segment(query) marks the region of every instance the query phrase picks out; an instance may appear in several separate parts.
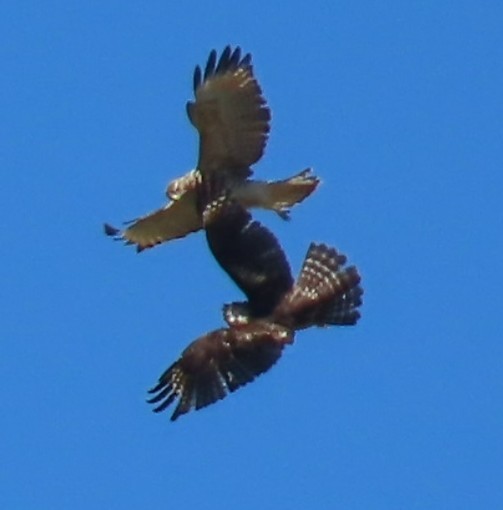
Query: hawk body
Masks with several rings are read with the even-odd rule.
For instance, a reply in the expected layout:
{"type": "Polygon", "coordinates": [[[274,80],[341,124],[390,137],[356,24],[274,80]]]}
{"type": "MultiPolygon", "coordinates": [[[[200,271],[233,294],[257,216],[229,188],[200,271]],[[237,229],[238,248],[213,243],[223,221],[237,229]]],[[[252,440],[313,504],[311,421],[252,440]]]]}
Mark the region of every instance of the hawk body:
{"type": "Polygon", "coordinates": [[[289,208],[301,202],[315,190],[320,181],[308,169],[281,181],[252,180],[252,167],[264,154],[270,129],[271,114],[253,71],[251,54],[242,55],[240,48],[227,46],[218,59],[216,51],[211,52],[204,68],[196,66],[193,77],[194,100],[186,104],[188,119],[199,133],[199,147],[196,168],[170,183],[165,191],[169,201],[165,206],[131,222],[123,231],[105,223],[105,234],[136,246],[137,252],[204,228],[209,248],[216,261],[244,294],[246,301],[224,305],[224,316],[227,326],[204,334],[191,343],[160,377],[157,384],[149,392],[151,396],[148,402],[155,405],[154,412],[162,412],[174,403],[173,420],[186,413],[212,404],[268,371],[280,358],[285,347],[293,342],[297,331],[313,326],[352,325],[358,321],[363,292],[358,271],[354,266],[346,266],[346,256],[323,244],[311,243],[297,281],[293,279],[289,263],[276,237],[249,214],[249,209],[260,208],[276,211],[284,220],[288,218],[289,208]]]}
{"type": "Polygon", "coordinates": [[[289,264],[283,251],[276,237],[266,228],[257,221],[253,221],[250,213],[238,204],[223,196],[208,204],[203,214],[203,221],[209,248],[218,263],[247,297],[249,306],[255,317],[267,316],[280,300],[283,295],[292,287],[293,281],[289,264]]]}
{"type": "Polygon", "coordinates": [[[253,73],[250,53],[242,56],[239,46],[233,50],[227,45],[218,60],[216,50],[211,51],[204,70],[196,66],[193,78],[194,100],[187,103],[187,114],[192,125],[197,129],[199,136],[199,151],[196,169],[173,181],[168,186],[166,192],[170,201],[163,207],[133,221],[123,231],[105,223],[105,233],[128,244],[135,244],[138,252],[167,241],[183,237],[202,228],[200,213],[197,207],[195,189],[200,181],[201,174],[208,178],[221,180],[233,198],[246,208],[258,207],[275,211],[284,219],[288,218],[289,208],[302,201],[314,191],[319,183],[309,168],[288,179],[277,181],[256,181],[248,179],[252,173],[251,166],[261,158],[264,152],[270,128],[271,115],[260,86],[253,73]]]}
{"type": "Polygon", "coordinates": [[[355,325],[360,316],[358,310],[363,292],[358,271],[354,266],[346,267],[346,256],[323,244],[310,243],[298,280],[294,283],[286,256],[274,235],[265,227],[253,219],[247,210],[226,195],[225,187],[219,188],[222,183],[203,176],[203,185],[199,188],[203,222],[209,247],[217,261],[247,297],[248,301],[224,305],[224,317],[229,326],[204,335],[192,343],[160,378],[158,384],[149,392],[155,395],[148,401],[157,405],[155,412],[163,411],[178,398],[178,403],[171,418],[173,420],[193,409],[199,409],[216,402],[271,368],[281,356],[284,346],[293,342],[296,331],[313,326],[344,325],[355,325]]]}
{"type": "MultiPolygon", "coordinates": [[[[165,206],[131,222],[123,231],[105,223],[105,233],[117,240],[121,240],[128,245],[135,245],[138,252],[168,241],[184,237],[203,228],[201,215],[198,211],[197,204],[197,188],[200,184],[201,176],[198,170],[192,170],[185,175],[172,181],[167,187],[166,194],[170,200],[165,206]]],[[[304,200],[316,189],[320,181],[313,175],[311,169],[307,169],[287,179],[276,181],[235,180],[231,183],[226,183],[231,197],[245,208],[261,208],[274,211],[284,219],[288,219],[290,208],[304,200]]]]}
{"type": "Polygon", "coordinates": [[[320,323],[341,324],[345,321],[356,322],[358,315],[354,305],[360,296],[356,288],[360,279],[355,267],[344,268],[346,257],[335,250],[324,245],[311,244],[298,280],[295,285],[287,258],[278,241],[271,231],[257,221],[253,220],[249,212],[224,194],[210,202],[211,195],[218,194],[219,190],[204,188],[210,197],[205,199],[207,204],[203,214],[203,221],[209,248],[218,263],[246,296],[247,302],[224,305],[224,318],[230,326],[244,324],[253,319],[266,317],[295,329],[303,329],[301,322],[294,324],[278,319],[283,315],[292,318],[297,307],[307,315],[306,307],[311,300],[315,305],[315,311],[321,316],[306,316],[306,327],[320,323]],[[321,312],[321,303],[325,306],[321,312]]]}
{"type": "Polygon", "coordinates": [[[170,420],[175,420],[182,414],[208,406],[223,398],[267,371],[279,360],[285,346],[293,343],[295,331],[311,326],[342,325],[355,324],[359,317],[357,309],[361,304],[362,291],[359,285],[360,277],[354,267],[343,268],[346,259],[333,248],[312,243],[309,248],[298,281],[283,298],[268,317],[260,319],[246,317],[246,321],[241,324],[219,329],[202,336],[188,346],[177,361],[170,366],[160,377],[157,385],[149,391],[153,396],[147,401],[156,405],[154,412],[162,412],[179,399],[170,420]]]}

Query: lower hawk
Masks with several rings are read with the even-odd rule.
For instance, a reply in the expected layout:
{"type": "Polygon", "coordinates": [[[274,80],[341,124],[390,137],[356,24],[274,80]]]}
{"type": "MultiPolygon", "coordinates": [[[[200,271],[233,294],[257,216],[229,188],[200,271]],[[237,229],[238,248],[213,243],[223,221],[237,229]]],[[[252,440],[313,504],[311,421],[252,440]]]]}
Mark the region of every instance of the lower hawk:
{"type": "Polygon", "coordinates": [[[175,420],[182,414],[208,406],[255,379],[259,375],[269,370],[279,359],[285,346],[293,343],[296,331],[314,326],[321,327],[333,325],[354,325],[358,320],[363,291],[360,285],[360,276],[355,266],[346,266],[346,257],[335,249],[322,244],[310,243],[298,280],[294,283],[286,256],[274,235],[257,221],[253,221],[249,212],[238,203],[224,195],[211,201],[212,190],[201,214],[209,246],[216,260],[244,293],[249,301],[224,305],[224,317],[229,326],[208,333],[195,340],[184,350],[180,358],[162,374],[156,386],[149,391],[153,396],[147,401],[156,405],[154,411],[161,412],[178,400],[171,419],[175,420]]]}

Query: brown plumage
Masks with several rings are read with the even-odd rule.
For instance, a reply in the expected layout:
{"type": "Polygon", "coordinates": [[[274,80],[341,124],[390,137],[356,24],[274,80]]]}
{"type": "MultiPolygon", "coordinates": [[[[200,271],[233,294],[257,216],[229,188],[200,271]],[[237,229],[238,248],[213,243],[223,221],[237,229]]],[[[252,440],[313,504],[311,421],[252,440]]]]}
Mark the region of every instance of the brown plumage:
{"type": "Polygon", "coordinates": [[[163,411],[177,400],[171,420],[192,410],[208,406],[248,383],[271,368],[280,357],[285,346],[293,343],[296,330],[317,326],[356,324],[362,293],[358,271],[353,267],[346,267],[346,257],[323,244],[311,244],[297,282],[293,280],[286,256],[274,235],[250,215],[248,208],[259,207],[276,211],[282,217],[287,218],[289,208],[303,200],[315,190],[319,182],[309,169],[282,181],[251,181],[252,167],[263,155],[268,137],[271,115],[260,86],[254,75],[249,54],[242,56],[240,48],[226,47],[218,60],[215,50],[211,52],[204,70],[197,66],[194,73],[194,101],[187,103],[187,115],[199,134],[199,152],[196,170],[170,183],[166,192],[170,201],[165,207],[132,222],[123,232],[105,223],[105,233],[128,244],[135,244],[139,251],[204,228],[210,250],[219,264],[246,296],[247,302],[224,305],[224,316],[228,326],[208,333],[195,340],[184,350],[180,358],[162,374],[157,385],[151,389],[149,402],[156,405],[154,412],[163,411]]]}
{"type": "Polygon", "coordinates": [[[270,111],[262,94],[261,88],[253,74],[250,53],[241,57],[241,51],[238,46],[233,50],[227,45],[217,63],[217,54],[214,49],[210,54],[203,74],[199,65],[195,69],[193,82],[195,101],[187,103],[187,113],[191,122],[199,133],[199,155],[197,167],[202,173],[226,173],[234,178],[239,175],[243,180],[252,174],[250,167],[262,157],[270,129],[270,111]]]}
{"type": "Polygon", "coordinates": [[[250,382],[273,366],[279,358],[285,345],[292,342],[292,333],[287,329],[275,324],[258,322],[239,328],[225,328],[216,330],[201,337],[189,345],[183,352],[180,358],[162,374],[157,385],[148,392],[155,395],[147,402],[158,405],[153,410],[159,412],[164,410],[177,399],[180,399],[171,417],[172,421],[193,409],[197,410],[213,403],[239,388],[250,382]]]}
{"type": "MultiPolygon", "coordinates": [[[[128,245],[135,245],[138,252],[168,241],[184,237],[203,228],[201,216],[197,211],[196,202],[196,189],[200,180],[200,173],[196,170],[192,170],[185,175],[172,181],[167,188],[167,194],[170,201],[163,207],[128,223],[127,227],[123,230],[104,223],[105,234],[123,242],[128,245]]],[[[290,208],[306,199],[317,187],[320,181],[317,177],[313,175],[311,169],[307,169],[291,177],[280,181],[236,180],[229,188],[230,196],[246,208],[261,208],[274,211],[284,219],[288,219],[290,208]]]]}
{"type": "Polygon", "coordinates": [[[358,308],[361,304],[360,276],[354,266],[345,267],[346,257],[327,245],[311,243],[297,282],[293,282],[288,262],[276,238],[264,226],[253,220],[246,210],[231,200],[222,197],[208,203],[203,216],[209,246],[217,261],[249,299],[246,303],[233,303],[224,307],[224,314],[229,326],[211,332],[194,341],[182,354],[180,358],[162,374],[157,385],[149,391],[154,395],[148,402],[158,405],[153,411],[162,412],[178,398],[178,403],[171,418],[173,420],[193,409],[199,409],[216,402],[271,368],[280,357],[285,345],[292,343],[296,331],[312,326],[345,325],[355,324],[359,318],[358,308]]]}
{"type": "Polygon", "coordinates": [[[153,396],[147,401],[156,405],[154,412],[162,412],[179,399],[170,420],[176,420],[180,415],[212,404],[250,382],[270,369],[279,359],[285,346],[293,343],[295,331],[312,326],[344,325],[355,324],[360,316],[357,309],[361,304],[362,289],[359,285],[360,278],[355,267],[344,268],[345,257],[332,248],[312,243],[309,249],[298,280],[269,316],[261,319],[251,319],[248,315],[246,321],[230,327],[218,329],[200,337],[186,348],[179,359],[162,374],[157,385],[149,391],[153,396]]]}
{"type": "Polygon", "coordinates": [[[120,229],[107,224],[103,225],[105,233],[113,238],[136,246],[138,252],[164,242],[183,237],[202,228],[201,220],[196,207],[196,197],[194,189],[200,179],[200,173],[212,178],[224,180],[230,195],[246,208],[257,207],[275,211],[286,220],[291,207],[307,198],[317,187],[319,180],[309,168],[290,178],[278,181],[257,181],[248,179],[252,173],[251,166],[263,156],[270,128],[270,111],[262,94],[261,88],[253,73],[250,53],[242,56],[240,48],[227,46],[218,60],[216,50],[211,52],[203,73],[199,65],[195,69],[193,79],[195,100],[187,103],[187,113],[190,121],[199,132],[199,151],[197,168],[170,183],[167,188],[167,194],[170,201],[163,207],[128,223],[126,229],[120,229]]]}

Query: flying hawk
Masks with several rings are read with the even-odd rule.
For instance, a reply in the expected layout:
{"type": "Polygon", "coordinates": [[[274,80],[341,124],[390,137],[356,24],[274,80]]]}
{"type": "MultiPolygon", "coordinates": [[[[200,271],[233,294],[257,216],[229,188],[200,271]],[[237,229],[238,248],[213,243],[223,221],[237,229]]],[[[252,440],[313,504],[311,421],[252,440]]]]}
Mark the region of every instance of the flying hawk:
{"type": "Polygon", "coordinates": [[[108,224],[104,225],[105,233],[128,244],[135,244],[138,252],[169,240],[183,237],[202,228],[201,220],[197,210],[195,188],[199,180],[199,172],[210,178],[217,178],[224,181],[231,197],[247,208],[259,207],[275,211],[283,218],[288,218],[289,208],[305,199],[315,190],[319,182],[309,168],[287,179],[278,181],[260,181],[248,179],[252,174],[251,166],[262,157],[270,129],[271,114],[253,71],[250,53],[242,57],[240,48],[227,46],[218,60],[216,50],[211,52],[203,73],[199,65],[195,69],[193,79],[195,100],[187,103],[187,113],[190,121],[199,132],[199,154],[196,169],[168,184],[167,195],[170,200],[166,206],[134,221],[122,231],[108,224]]]}
{"type": "Polygon", "coordinates": [[[360,316],[357,309],[361,304],[362,289],[359,285],[360,277],[354,266],[344,267],[346,258],[335,249],[322,244],[312,243],[309,248],[298,280],[283,296],[268,316],[258,319],[248,318],[247,322],[213,331],[197,339],[184,350],[180,358],[162,374],[156,386],[148,392],[154,395],[147,402],[158,405],[153,410],[160,413],[178,399],[177,404],[171,417],[172,421],[193,409],[197,410],[214,403],[234,391],[252,381],[259,375],[269,370],[279,359],[285,346],[294,342],[295,331],[312,326],[343,325],[354,325],[360,316]]]}
{"type": "Polygon", "coordinates": [[[358,310],[363,292],[358,272],[355,266],[345,267],[346,257],[324,244],[310,244],[298,281],[294,283],[286,256],[274,235],[257,221],[253,221],[248,211],[224,195],[209,201],[214,190],[210,190],[202,217],[209,246],[216,260],[249,299],[244,303],[234,303],[224,306],[224,315],[229,326],[211,332],[197,339],[185,349],[180,358],[162,374],[157,385],[149,391],[155,395],[147,402],[157,404],[154,411],[161,412],[177,399],[179,400],[171,419],[174,420],[193,409],[199,409],[217,401],[271,368],[279,358],[285,345],[293,343],[295,331],[313,326],[342,325],[355,325],[360,316],[358,310]]]}
{"type": "MultiPolygon", "coordinates": [[[[129,245],[135,244],[137,253],[167,241],[184,237],[189,234],[201,230],[203,226],[201,216],[196,206],[197,194],[196,189],[200,180],[200,174],[198,170],[192,170],[184,176],[174,180],[168,185],[166,193],[170,201],[163,207],[151,213],[130,222],[125,229],[121,230],[106,223],[104,229],[106,234],[129,245]]],[[[307,169],[285,180],[265,181],[247,179],[234,181],[233,185],[229,187],[230,196],[246,208],[261,208],[275,211],[282,219],[289,219],[289,208],[301,202],[313,192],[321,181],[313,175],[311,169],[307,169]]]]}

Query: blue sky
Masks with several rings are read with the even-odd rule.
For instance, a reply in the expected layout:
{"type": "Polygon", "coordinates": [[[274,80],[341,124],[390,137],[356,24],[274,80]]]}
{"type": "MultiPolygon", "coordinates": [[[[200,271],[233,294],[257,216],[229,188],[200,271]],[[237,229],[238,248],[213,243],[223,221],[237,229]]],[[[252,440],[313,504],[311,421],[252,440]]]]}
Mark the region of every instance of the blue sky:
{"type": "Polygon", "coordinates": [[[1,101],[0,145],[3,248],[0,252],[2,335],[0,359],[1,386],[0,507],[7,509],[213,508],[268,509],[435,509],[496,508],[503,504],[502,388],[501,267],[503,106],[503,8],[499,2],[321,2],[283,4],[248,2],[13,2],[0,8],[1,101]],[[141,254],[103,237],[101,223],[131,219],[163,204],[165,183],[195,166],[198,140],[185,115],[194,65],[204,63],[211,48],[221,49],[229,42],[253,53],[256,72],[273,113],[272,135],[264,158],[255,168],[257,178],[283,178],[311,165],[324,182],[317,193],[293,211],[289,224],[269,213],[256,214],[280,238],[296,275],[311,239],[337,246],[361,269],[365,294],[362,321],[354,328],[304,331],[272,371],[215,406],[170,423],[168,414],[154,415],[145,401],[146,391],[191,340],[221,325],[220,304],[242,296],[211,258],[201,234],[141,254]]]}

